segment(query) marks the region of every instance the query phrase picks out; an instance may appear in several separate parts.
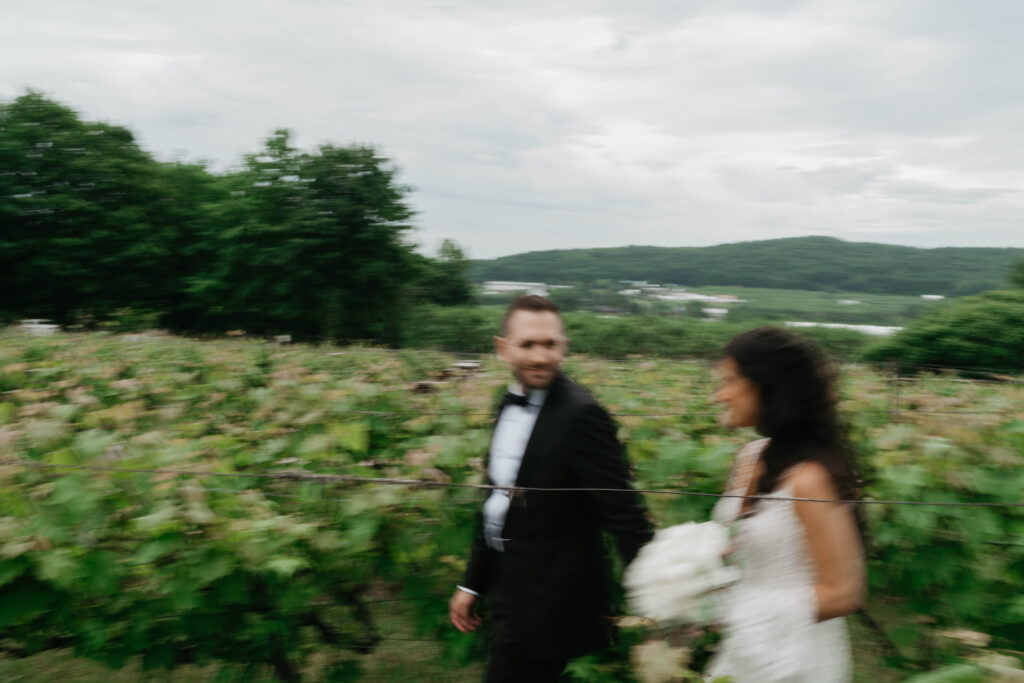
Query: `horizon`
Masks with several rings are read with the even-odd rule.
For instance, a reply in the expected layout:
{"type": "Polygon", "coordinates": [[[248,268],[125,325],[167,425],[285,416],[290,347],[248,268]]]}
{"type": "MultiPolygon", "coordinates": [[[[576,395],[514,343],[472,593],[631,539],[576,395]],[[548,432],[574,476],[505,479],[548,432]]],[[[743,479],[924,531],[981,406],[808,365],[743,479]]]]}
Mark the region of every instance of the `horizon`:
{"type": "Polygon", "coordinates": [[[486,258],[475,258],[467,256],[471,261],[489,261],[509,257],[537,253],[563,251],[588,250],[607,250],[629,248],[681,249],[699,249],[758,242],[768,242],[788,240],[800,240],[810,238],[824,238],[852,244],[869,244],[894,247],[903,247],[924,250],[957,249],[965,249],[1018,250],[1024,252],[1024,246],[993,246],[951,245],[922,247],[914,245],[844,239],[828,235],[816,234],[762,239],[741,240],[703,245],[675,245],[671,246],[650,244],[631,244],[615,246],[597,247],[570,247],[554,249],[539,249],[517,252],[486,258]]]}

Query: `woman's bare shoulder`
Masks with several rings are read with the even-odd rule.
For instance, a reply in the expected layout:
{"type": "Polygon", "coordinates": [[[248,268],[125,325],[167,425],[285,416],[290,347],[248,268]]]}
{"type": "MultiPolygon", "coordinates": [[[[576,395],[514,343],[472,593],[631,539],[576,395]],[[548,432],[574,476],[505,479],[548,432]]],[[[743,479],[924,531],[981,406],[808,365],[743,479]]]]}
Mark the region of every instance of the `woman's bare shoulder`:
{"type": "Polygon", "coordinates": [[[793,495],[798,498],[807,498],[819,500],[834,500],[838,498],[838,490],[831,474],[822,463],[815,461],[808,461],[795,466],[793,470],[788,476],[792,486],[793,495]]]}

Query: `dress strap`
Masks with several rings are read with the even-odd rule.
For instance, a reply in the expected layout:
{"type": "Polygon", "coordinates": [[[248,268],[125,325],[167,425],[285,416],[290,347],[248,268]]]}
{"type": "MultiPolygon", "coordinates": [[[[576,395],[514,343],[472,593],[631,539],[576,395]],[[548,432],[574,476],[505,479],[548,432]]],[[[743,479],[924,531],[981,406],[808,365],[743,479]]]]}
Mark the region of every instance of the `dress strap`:
{"type": "Polygon", "coordinates": [[[749,488],[751,479],[763,451],[767,446],[769,439],[764,438],[747,443],[739,450],[729,479],[728,490],[729,494],[745,494],[749,488]]]}

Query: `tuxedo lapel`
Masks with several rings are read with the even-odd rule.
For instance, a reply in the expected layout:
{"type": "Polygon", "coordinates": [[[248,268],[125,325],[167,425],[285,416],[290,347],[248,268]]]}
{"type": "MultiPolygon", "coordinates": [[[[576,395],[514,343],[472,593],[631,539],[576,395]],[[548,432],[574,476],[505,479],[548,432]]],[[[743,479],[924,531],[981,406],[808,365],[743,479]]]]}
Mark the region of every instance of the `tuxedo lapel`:
{"type": "Polygon", "coordinates": [[[546,454],[550,450],[548,446],[558,430],[558,423],[564,401],[565,377],[560,372],[552,382],[526,446],[516,480],[516,486],[528,486],[537,484],[535,475],[546,454]]]}

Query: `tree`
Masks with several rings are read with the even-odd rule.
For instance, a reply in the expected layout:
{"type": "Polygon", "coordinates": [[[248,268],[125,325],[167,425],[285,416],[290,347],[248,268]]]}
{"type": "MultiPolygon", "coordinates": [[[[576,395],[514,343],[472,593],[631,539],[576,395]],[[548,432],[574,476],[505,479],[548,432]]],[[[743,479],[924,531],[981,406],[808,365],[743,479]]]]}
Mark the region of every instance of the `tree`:
{"type": "Polygon", "coordinates": [[[431,300],[448,305],[471,300],[467,261],[458,245],[446,240],[436,261],[415,253],[404,237],[413,213],[404,199],[409,189],[396,182],[397,169],[373,147],[324,145],[310,152],[293,148],[288,130],[276,130],[259,152],[246,156],[241,168],[220,176],[209,173],[201,164],[159,163],[139,148],[129,130],[105,123],[83,122],[74,111],[31,91],[9,103],[0,104],[0,286],[5,292],[0,319],[23,316],[52,318],[64,324],[84,317],[100,320],[128,307],[135,318],[152,319],[176,329],[219,331],[238,327],[253,332],[289,332],[301,338],[399,343],[407,308],[417,293],[416,284],[428,278],[431,300]]]}
{"type": "Polygon", "coordinates": [[[1024,290],[1007,290],[990,292],[957,300],[925,313],[889,340],[870,350],[867,354],[868,360],[897,361],[913,365],[931,365],[954,368],[988,370],[1011,373],[1024,372],[1024,290]]]}
{"type": "Polygon", "coordinates": [[[65,324],[82,314],[101,317],[122,306],[162,311],[178,303],[185,273],[178,253],[191,239],[188,231],[197,210],[190,194],[173,190],[182,179],[197,180],[198,169],[159,164],[140,149],[127,129],[104,123],[82,122],[72,110],[32,91],[0,107],[0,272],[9,313],[52,318],[65,324]]]}
{"type": "Polygon", "coordinates": [[[948,296],[970,295],[1002,286],[1002,274],[1011,262],[1024,254],[1020,248],[944,248],[928,249],[868,243],[847,242],[827,237],[800,237],[725,244],[707,247],[656,247],[634,246],[607,248],[537,251],[474,262],[474,277],[479,280],[542,281],[561,284],[599,280],[645,280],[656,283],[676,283],[687,286],[716,285],[901,294],[940,294],[948,296]]]}
{"type": "Polygon", "coordinates": [[[1019,258],[1014,264],[1011,269],[1009,278],[1011,285],[1017,288],[1024,288],[1024,258],[1019,258]]]}
{"type": "Polygon", "coordinates": [[[412,212],[403,199],[408,190],[395,182],[396,169],[371,147],[322,145],[310,154],[291,147],[288,130],[277,130],[259,153],[246,156],[245,168],[225,178],[232,198],[219,208],[221,218],[206,236],[205,259],[211,262],[211,270],[191,278],[192,307],[198,316],[207,316],[206,325],[237,326],[253,331],[280,330],[311,338],[325,338],[338,341],[364,339],[392,343],[398,341],[406,302],[406,285],[415,277],[413,251],[403,239],[412,212]]]}
{"type": "Polygon", "coordinates": [[[436,259],[424,259],[423,264],[425,271],[421,287],[421,295],[423,299],[442,306],[469,305],[473,299],[473,290],[469,275],[470,263],[461,247],[454,241],[445,239],[438,251],[436,259]]]}
{"type": "Polygon", "coordinates": [[[590,302],[589,292],[586,286],[581,284],[575,284],[567,287],[561,287],[550,291],[549,298],[557,304],[561,311],[566,312],[581,310],[585,309],[590,302]]]}

